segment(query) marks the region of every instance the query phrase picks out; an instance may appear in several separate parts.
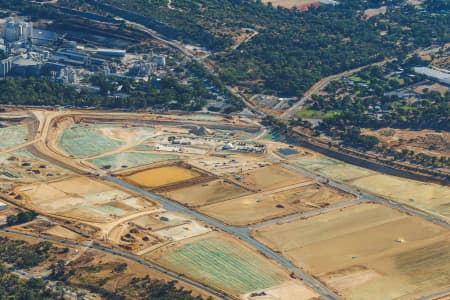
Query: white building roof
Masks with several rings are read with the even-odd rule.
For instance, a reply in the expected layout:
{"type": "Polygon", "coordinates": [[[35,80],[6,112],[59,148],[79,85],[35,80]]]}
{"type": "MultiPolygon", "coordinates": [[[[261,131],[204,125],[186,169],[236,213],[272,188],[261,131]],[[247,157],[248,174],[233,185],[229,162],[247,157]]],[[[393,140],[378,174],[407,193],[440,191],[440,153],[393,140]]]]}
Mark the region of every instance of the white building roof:
{"type": "Polygon", "coordinates": [[[434,78],[438,80],[450,80],[450,74],[445,72],[436,70],[426,67],[415,67],[414,70],[414,72],[430,77],[434,78]]]}

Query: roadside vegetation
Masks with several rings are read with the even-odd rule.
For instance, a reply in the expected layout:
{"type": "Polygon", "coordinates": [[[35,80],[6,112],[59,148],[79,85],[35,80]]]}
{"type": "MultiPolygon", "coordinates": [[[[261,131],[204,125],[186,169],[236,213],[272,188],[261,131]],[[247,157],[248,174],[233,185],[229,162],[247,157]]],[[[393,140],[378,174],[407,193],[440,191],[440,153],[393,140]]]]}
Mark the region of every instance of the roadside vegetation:
{"type": "Polygon", "coordinates": [[[23,211],[25,212],[20,212],[16,215],[8,215],[7,220],[7,224],[8,226],[12,226],[26,223],[31,221],[36,218],[37,215],[38,214],[32,211],[23,211]]]}
{"type": "Polygon", "coordinates": [[[137,299],[182,300],[202,300],[200,296],[196,297],[191,295],[191,291],[176,287],[177,281],[167,282],[163,280],[155,279],[148,277],[132,277],[125,285],[112,289],[106,284],[111,280],[118,280],[116,279],[129,269],[127,263],[101,263],[93,265],[85,265],[73,261],[66,266],[66,261],[57,259],[61,254],[68,253],[70,249],[57,247],[49,242],[41,242],[34,244],[21,240],[17,240],[5,237],[0,237],[0,299],[32,299],[37,300],[64,299],[64,289],[50,287],[49,281],[60,287],[67,287],[72,290],[79,290],[79,294],[84,294],[83,290],[100,295],[106,299],[116,300],[137,299]],[[17,270],[24,270],[28,271],[33,268],[41,268],[45,265],[49,265],[50,274],[43,278],[22,279],[11,273],[17,270]],[[4,265],[13,265],[9,269],[4,265]]]}
{"type": "Polygon", "coordinates": [[[88,107],[135,109],[153,108],[162,110],[167,109],[199,110],[206,104],[205,99],[209,94],[207,90],[202,87],[196,88],[181,84],[174,79],[168,78],[164,78],[157,82],[150,81],[150,82],[139,83],[126,79],[120,80],[104,77],[96,77],[91,80],[100,88],[100,92],[95,94],[83,89],[79,90],[72,86],[69,86],[54,82],[44,77],[39,78],[7,78],[0,81],[0,104],[29,105],[48,105],[52,106],[59,105],[63,106],[88,107]],[[119,88],[122,93],[128,92],[130,95],[115,95],[119,88]]]}

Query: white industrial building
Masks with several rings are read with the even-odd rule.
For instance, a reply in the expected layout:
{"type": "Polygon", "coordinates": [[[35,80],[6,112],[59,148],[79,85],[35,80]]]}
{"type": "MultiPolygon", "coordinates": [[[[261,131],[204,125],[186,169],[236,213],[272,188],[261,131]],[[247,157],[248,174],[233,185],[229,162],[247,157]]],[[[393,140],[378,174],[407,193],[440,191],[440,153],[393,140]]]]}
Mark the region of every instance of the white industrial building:
{"type": "Polygon", "coordinates": [[[425,67],[415,67],[414,70],[415,73],[427,76],[428,77],[436,80],[447,85],[450,85],[450,72],[449,72],[445,70],[436,70],[431,68],[425,67]]]}

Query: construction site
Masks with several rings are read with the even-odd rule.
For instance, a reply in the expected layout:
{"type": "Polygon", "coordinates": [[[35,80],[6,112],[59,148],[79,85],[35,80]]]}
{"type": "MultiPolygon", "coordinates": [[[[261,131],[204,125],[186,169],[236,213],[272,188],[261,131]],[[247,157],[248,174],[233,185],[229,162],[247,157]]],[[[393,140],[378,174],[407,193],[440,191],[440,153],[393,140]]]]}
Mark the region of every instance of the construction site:
{"type": "Polygon", "coordinates": [[[254,300],[339,298],[352,299],[374,299],[372,292],[380,290],[379,299],[393,298],[406,299],[448,289],[449,243],[450,189],[446,186],[394,177],[327,158],[309,150],[285,144],[268,138],[269,131],[256,119],[216,114],[160,114],[67,110],[17,109],[8,108],[0,117],[0,180],[0,198],[9,206],[0,216],[26,209],[35,212],[40,216],[31,222],[13,227],[18,231],[78,242],[87,242],[132,256],[137,261],[153,264],[177,275],[180,284],[192,289],[192,282],[199,284],[193,290],[210,289],[227,298],[254,300]]]}

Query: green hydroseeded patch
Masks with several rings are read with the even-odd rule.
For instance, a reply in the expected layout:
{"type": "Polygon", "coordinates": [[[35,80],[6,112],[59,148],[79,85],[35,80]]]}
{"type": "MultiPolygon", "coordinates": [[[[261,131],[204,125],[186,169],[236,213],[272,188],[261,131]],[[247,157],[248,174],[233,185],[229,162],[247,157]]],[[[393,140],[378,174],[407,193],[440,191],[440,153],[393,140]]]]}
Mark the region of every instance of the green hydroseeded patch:
{"type": "Polygon", "coordinates": [[[23,125],[15,125],[17,126],[12,126],[0,128],[0,149],[4,149],[16,146],[26,142],[26,141],[28,134],[28,130],[27,126],[23,125]]]}
{"type": "Polygon", "coordinates": [[[73,126],[65,130],[58,139],[58,143],[65,153],[78,157],[89,157],[112,151],[125,144],[124,143],[110,138],[101,134],[97,133],[95,127],[89,127],[73,126]]]}
{"type": "Polygon", "coordinates": [[[98,158],[89,161],[91,163],[103,169],[105,166],[109,166],[111,171],[122,169],[122,166],[126,166],[129,168],[161,161],[169,160],[178,158],[177,156],[172,154],[153,154],[149,153],[129,152],[124,152],[126,153],[121,153],[98,158]]]}
{"type": "Polygon", "coordinates": [[[178,249],[166,254],[159,258],[158,262],[165,266],[183,274],[187,274],[197,280],[204,282],[209,285],[231,291],[237,295],[243,294],[256,290],[275,286],[280,284],[285,280],[282,274],[276,271],[272,265],[262,259],[262,258],[243,247],[230,243],[218,238],[204,238],[204,239],[189,243],[178,249]]]}

